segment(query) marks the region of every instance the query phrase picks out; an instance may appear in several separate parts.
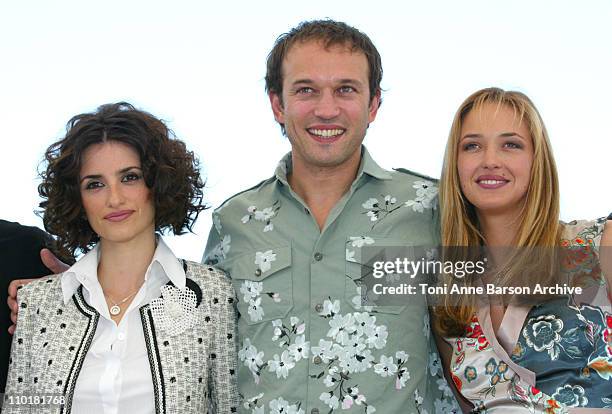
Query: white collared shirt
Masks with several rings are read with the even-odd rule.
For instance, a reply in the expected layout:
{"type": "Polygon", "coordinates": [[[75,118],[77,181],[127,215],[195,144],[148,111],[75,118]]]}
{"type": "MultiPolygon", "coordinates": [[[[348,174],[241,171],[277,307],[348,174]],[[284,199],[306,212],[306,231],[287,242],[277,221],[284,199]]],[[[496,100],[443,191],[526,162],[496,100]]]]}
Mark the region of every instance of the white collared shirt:
{"type": "Polygon", "coordinates": [[[170,281],[181,290],[185,289],[186,277],[181,262],[177,259],[160,237],[153,259],[145,274],[145,282],[132,301],[118,325],[111,319],[105,298],[97,276],[97,269],[99,261],[99,247],[95,247],[62,275],[61,283],[64,303],[68,303],[78,288],[83,285],[84,298],[88,304],[97,310],[100,316],[93,341],[86,356],[76,383],[72,411],[76,413],[101,414],[148,414],[155,413],[153,384],[139,308],[161,295],[160,288],[170,281]]]}

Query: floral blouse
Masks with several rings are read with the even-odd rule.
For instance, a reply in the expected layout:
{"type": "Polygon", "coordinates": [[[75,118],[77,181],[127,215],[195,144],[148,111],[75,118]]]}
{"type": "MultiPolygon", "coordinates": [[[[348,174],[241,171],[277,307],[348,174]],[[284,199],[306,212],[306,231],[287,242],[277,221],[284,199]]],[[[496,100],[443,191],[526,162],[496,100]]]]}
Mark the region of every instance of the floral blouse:
{"type": "Polygon", "coordinates": [[[609,290],[598,266],[593,266],[593,258],[599,254],[599,244],[605,219],[594,221],[572,222],[566,225],[562,242],[563,247],[586,247],[572,251],[577,252],[568,265],[590,270],[592,278],[597,281],[596,296],[587,305],[574,296],[555,299],[535,306],[509,304],[496,336],[492,326],[489,306],[481,306],[462,338],[444,338],[452,347],[450,374],[456,388],[475,407],[472,413],[612,413],[612,309],[609,290]]]}

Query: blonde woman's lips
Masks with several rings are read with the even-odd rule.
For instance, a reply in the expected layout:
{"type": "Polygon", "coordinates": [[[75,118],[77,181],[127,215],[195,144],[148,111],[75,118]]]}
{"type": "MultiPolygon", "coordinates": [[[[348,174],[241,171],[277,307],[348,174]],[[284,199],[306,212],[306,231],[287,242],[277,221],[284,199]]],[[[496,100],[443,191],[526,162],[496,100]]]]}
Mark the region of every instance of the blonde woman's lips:
{"type": "Polygon", "coordinates": [[[494,175],[484,175],[477,178],[476,182],[481,188],[488,189],[496,189],[502,187],[510,181],[502,176],[494,175]]]}

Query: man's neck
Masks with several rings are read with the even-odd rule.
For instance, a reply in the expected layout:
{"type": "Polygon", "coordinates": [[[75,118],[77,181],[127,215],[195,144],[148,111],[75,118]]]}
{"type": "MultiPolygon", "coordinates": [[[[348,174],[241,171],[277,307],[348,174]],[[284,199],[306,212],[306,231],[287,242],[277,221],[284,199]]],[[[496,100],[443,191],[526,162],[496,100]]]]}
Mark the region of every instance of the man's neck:
{"type": "Polygon", "coordinates": [[[332,209],[349,189],[357,174],[361,160],[361,151],[357,151],[354,156],[337,166],[323,167],[317,167],[309,165],[296,158],[292,155],[292,170],[288,177],[288,181],[293,191],[303,199],[317,223],[322,230],[332,209]]]}

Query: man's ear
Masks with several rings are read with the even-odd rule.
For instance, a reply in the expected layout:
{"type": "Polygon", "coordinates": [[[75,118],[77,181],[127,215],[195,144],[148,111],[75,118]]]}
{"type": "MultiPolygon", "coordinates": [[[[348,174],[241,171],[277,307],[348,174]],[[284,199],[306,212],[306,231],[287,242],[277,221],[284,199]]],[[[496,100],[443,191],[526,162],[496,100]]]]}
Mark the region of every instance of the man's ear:
{"type": "Polygon", "coordinates": [[[280,124],[284,124],[284,110],[281,97],[275,92],[269,92],[268,94],[271,106],[274,116],[275,120],[280,124]]]}
{"type": "Polygon", "coordinates": [[[374,121],[376,117],[381,101],[381,91],[382,90],[378,89],[375,94],[372,98],[370,102],[368,120],[368,124],[374,121]]]}

